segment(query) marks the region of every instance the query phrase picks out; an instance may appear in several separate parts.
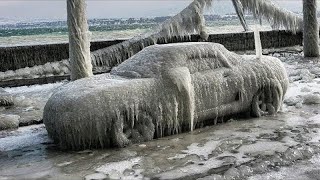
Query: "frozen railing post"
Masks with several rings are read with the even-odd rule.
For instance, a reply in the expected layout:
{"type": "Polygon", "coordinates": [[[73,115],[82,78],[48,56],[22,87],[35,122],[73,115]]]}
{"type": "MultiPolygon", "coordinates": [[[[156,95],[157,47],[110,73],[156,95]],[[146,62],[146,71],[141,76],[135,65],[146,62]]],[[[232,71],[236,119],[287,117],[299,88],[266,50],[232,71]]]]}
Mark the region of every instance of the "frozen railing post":
{"type": "Polygon", "coordinates": [[[262,56],[262,47],[261,43],[260,32],[258,27],[256,24],[254,31],[255,48],[256,52],[256,58],[259,60],[261,60],[262,56]]]}
{"type": "Polygon", "coordinates": [[[304,56],[307,57],[318,57],[319,55],[319,28],[317,18],[317,9],[316,0],[303,0],[303,20],[304,18],[303,25],[304,32],[303,35],[303,42],[304,56]]]}
{"type": "Polygon", "coordinates": [[[92,71],[92,67],[90,53],[89,29],[88,27],[86,15],[86,7],[85,0],[67,0],[67,16],[69,36],[69,54],[70,62],[71,76],[71,80],[75,80],[91,76],[93,75],[92,71]]]}

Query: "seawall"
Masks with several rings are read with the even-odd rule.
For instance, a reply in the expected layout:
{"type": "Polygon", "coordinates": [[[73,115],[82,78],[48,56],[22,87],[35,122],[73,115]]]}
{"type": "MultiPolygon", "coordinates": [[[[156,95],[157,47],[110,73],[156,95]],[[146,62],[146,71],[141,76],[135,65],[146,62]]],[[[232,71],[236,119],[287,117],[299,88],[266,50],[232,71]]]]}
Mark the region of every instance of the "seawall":
{"type": "MultiPolygon", "coordinates": [[[[56,44],[38,45],[26,46],[4,47],[0,47],[0,71],[15,70],[21,68],[27,67],[31,67],[37,65],[42,65],[48,62],[60,61],[68,58],[68,51],[69,51],[67,42],[60,44],[56,44]]],[[[228,50],[233,51],[254,50],[254,37],[253,32],[243,32],[241,33],[215,34],[210,34],[208,41],[223,44],[228,50]]],[[[281,31],[260,31],[262,47],[265,48],[275,48],[292,46],[297,45],[302,45],[302,33],[292,34],[291,32],[281,31]]],[[[103,41],[91,42],[91,51],[103,48],[122,42],[124,40],[113,40],[111,41],[103,41]]],[[[191,41],[199,41],[199,35],[192,35],[190,39],[173,39],[172,42],[191,41]]]]}

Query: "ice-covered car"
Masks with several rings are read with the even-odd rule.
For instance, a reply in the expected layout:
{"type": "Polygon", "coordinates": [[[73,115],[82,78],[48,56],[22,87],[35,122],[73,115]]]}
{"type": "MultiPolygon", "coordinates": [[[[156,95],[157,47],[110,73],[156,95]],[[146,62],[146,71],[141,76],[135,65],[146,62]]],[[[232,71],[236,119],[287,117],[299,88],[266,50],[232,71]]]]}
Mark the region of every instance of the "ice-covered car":
{"type": "Polygon", "coordinates": [[[144,49],[112,70],[110,74],[104,74],[71,82],[61,87],[58,91],[54,93],[45,106],[43,119],[49,134],[60,147],[71,149],[122,147],[132,143],[145,141],[190,130],[206,120],[214,122],[217,117],[230,115],[243,112],[249,112],[254,116],[276,113],[281,107],[283,98],[288,86],[288,80],[286,72],[280,60],[276,58],[265,56],[257,60],[255,56],[242,56],[229,51],[223,45],[212,43],[202,42],[200,43],[182,43],[150,46],[144,49]]]}

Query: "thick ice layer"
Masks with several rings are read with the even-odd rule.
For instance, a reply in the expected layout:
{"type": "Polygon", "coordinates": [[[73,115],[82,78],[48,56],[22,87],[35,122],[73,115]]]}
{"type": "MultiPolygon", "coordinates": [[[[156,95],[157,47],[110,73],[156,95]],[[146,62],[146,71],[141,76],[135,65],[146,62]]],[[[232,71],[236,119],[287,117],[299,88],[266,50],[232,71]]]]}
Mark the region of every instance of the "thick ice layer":
{"type": "Polygon", "coordinates": [[[71,70],[71,80],[74,80],[82,78],[91,76],[93,75],[92,70],[92,66],[90,56],[90,48],[89,29],[87,21],[86,12],[86,7],[85,0],[67,0],[67,17],[69,37],[69,54],[71,70]]]}
{"type": "Polygon", "coordinates": [[[22,68],[14,71],[10,70],[5,72],[0,72],[0,81],[6,80],[19,79],[24,79],[22,78],[30,79],[37,78],[61,75],[59,76],[70,74],[70,68],[69,61],[67,60],[64,60],[60,61],[54,62],[43,64],[45,65],[39,65],[31,67],[22,68]]]}
{"type": "Polygon", "coordinates": [[[96,147],[125,146],[131,143],[145,141],[157,137],[179,133],[185,130],[193,129],[198,123],[221,116],[248,111],[252,111],[253,115],[258,116],[275,113],[279,110],[282,103],[283,96],[287,88],[288,80],[282,64],[278,59],[263,56],[261,61],[257,62],[254,56],[240,56],[226,50],[222,45],[211,43],[183,43],[179,44],[151,46],[131,58],[111,73],[83,79],[65,85],[51,97],[45,107],[43,119],[49,134],[63,148],[81,149],[96,147]]]}

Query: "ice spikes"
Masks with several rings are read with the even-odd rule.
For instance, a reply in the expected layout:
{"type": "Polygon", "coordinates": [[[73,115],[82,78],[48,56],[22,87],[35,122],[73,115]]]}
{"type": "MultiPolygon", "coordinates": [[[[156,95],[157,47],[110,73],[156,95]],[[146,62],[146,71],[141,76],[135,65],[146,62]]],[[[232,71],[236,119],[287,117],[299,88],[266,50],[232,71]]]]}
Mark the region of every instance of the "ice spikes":
{"type": "Polygon", "coordinates": [[[273,29],[277,29],[284,28],[293,32],[301,31],[302,30],[303,22],[303,18],[294,13],[287,10],[278,6],[270,0],[239,0],[245,10],[253,14],[256,19],[259,19],[263,18],[267,20],[271,25],[273,29]]]}

